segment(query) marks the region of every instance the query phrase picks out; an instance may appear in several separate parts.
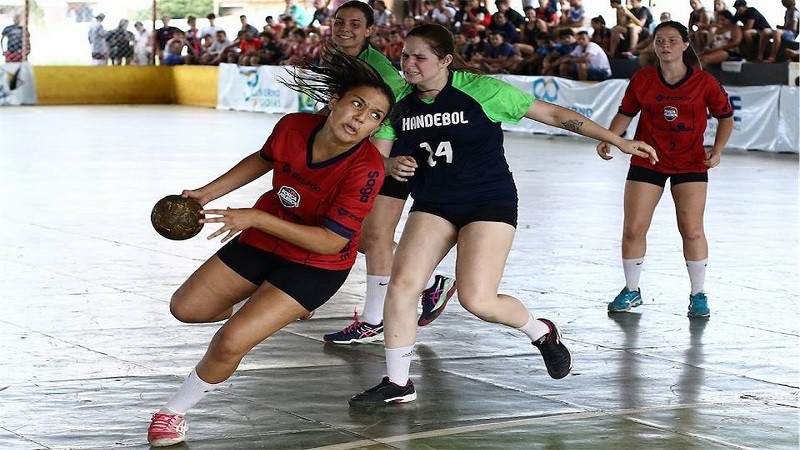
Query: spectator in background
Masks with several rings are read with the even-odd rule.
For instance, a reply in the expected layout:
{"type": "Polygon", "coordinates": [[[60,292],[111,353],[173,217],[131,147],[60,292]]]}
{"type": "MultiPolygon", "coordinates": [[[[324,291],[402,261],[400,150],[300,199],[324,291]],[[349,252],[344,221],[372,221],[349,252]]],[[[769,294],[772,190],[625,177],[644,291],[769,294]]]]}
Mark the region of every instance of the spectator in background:
{"type": "Polygon", "coordinates": [[[484,38],[483,34],[472,27],[466,31],[467,45],[464,50],[464,58],[470,67],[475,68],[480,68],[480,59],[484,53],[488,50],[489,45],[484,38]]]}
{"type": "Polygon", "coordinates": [[[559,43],[554,47],[552,52],[543,60],[541,75],[556,75],[560,65],[577,46],[577,42],[575,32],[570,28],[565,28],[559,31],[559,43]]]}
{"type": "Polygon", "coordinates": [[[395,68],[400,69],[400,59],[404,45],[404,41],[400,31],[394,30],[390,32],[389,42],[384,53],[384,54],[389,60],[395,68]]]}
{"type": "Polygon", "coordinates": [[[315,22],[318,29],[324,26],[328,26],[328,22],[333,16],[333,11],[329,7],[330,0],[314,0],[313,3],[314,11],[312,19],[308,26],[315,26],[315,22]]]}
{"type": "Polygon", "coordinates": [[[415,18],[410,16],[404,17],[401,25],[400,26],[400,32],[404,38],[408,32],[418,24],[415,18]]]}
{"type": "Polygon", "coordinates": [[[11,25],[6,26],[2,31],[0,38],[0,48],[3,48],[3,43],[5,40],[5,50],[2,52],[5,58],[5,62],[21,62],[23,59],[23,28],[21,25],[21,14],[15,14],[11,25]]]}
{"type": "Polygon", "coordinates": [[[606,53],[598,44],[591,42],[587,31],[582,30],[577,33],[577,45],[573,51],[564,59],[559,68],[560,76],[566,78],[571,78],[583,81],[603,81],[611,77],[611,67],[606,53]]]}
{"type": "Polygon", "coordinates": [[[478,0],[468,0],[466,11],[468,15],[470,24],[476,27],[479,31],[485,29],[492,21],[491,15],[486,7],[478,0]]]}
{"type": "Polygon", "coordinates": [[[536,47],[535,39],[538,34],[547,33],[546,29],[542,30],[538,27],[535,8],[530,7],[526,7],[524,11],[526,15],[526,20],[520,30],[520,42],[514,45],[523,58],[526,58],[532,55],[536,47]]]}
{"type": "Polygon", "coordinates": [[[375,26],[379,28],[388,28],[390,24],[390,18],[392,15],[391,11],[387,9],[385,2],[382,0],[377,0],[373,2],[373,7],[375,22],[375,26]]]}
{"type": "Polygon", "coordinates": [[[188,49],[188,44],[185,32],[178,30],[168,42],[165,46],[163,54],[163,64],[170,66],[196,63],[194,56],[189,54],[188,49]],[[187,48],[186,54],[184,56],[184,49],[187,48]]]}
{"type": "Polygon", "coordinates": [[[255,39],[256,36],[258,36],[259,32],[257,28],[249,24],[246,15],[240,15],[241,30],[251,33],[249,35],[251,39],[255,39]]]}
{"type": "Polygon", "coordinates": [[[307,34],[303,28],[297,28],[291,31],[289,44],[286,50],[284,59],[279,62],[280,65],[300,65],[309,53],[309,47],[307,43],[307,34]]]}
{"type": "Polygon", "coordinates": [[[223,28],[215,25],[216,15],[213,13],[209,13],[206,17],[209,23],[209,25],[205,27],[200,31],[199,38],[202,41],[207,42],[205,38],[209,37],[212,39],[208,46],[212,45],[215,41],[216,37],[218,31],[223,30],[223,28]]]}
{"type": "Polygon", "coordinates": [[[205,50],[205,47],[202,43],[200,35],[200,31],[196,26],[197,17],[190,15],[187,18],[187,23],[189,27],[186,31],[186,37],[189,54],[193,55],[195,58],[199,58],[205,50]]]}
{"type": "MultiPolygon", "coordinates": [[[[554,35],[554,29],[558,26],[559,18],[557,9],[555,9],[553,4],[548,0],[539,0],[539,7],[535,9],[535,13],[537,28],[542,32],[554,35]]],[[[527,20],[530,20],[529,15],[527,20]]]]}
{"type": "Polygon", "coordinates": [[[283,28],[281,32],[278,36],[278,41],[283,41],[289,39],[291,35],[291,33],[297,26],[293,16],[284,14],[280,18],[283,24],[283,28]]]}
{"type": "Polygon", "coordinates": [[[611,0],[610,5],[616,9],[617,15],[617,25],[612,28],[611,45],[610,57],[615,57],[620,50],[620,40],[627,40],[626,51],[619,54],[625,57],[629,57],[633,56],[632,50],[636,48],[640,40],[644,40],[650,36],[649,29],[653,21],[652,15],[648,8],[642,5],[641,0],[630,0],[631,7],[623,6],[620,0],[611,0]]]}
{"type": "Polygon", "coordinates": [[[522,60],[513,45],[506,41],[502,33],[498,31],[490,31],[488,39],[489,45],[480,56],[476,55],[473,57],[473,61],[480,62],[479,68],[488,73],[507,73],[518,63],[522,60]]]}
{"type": "Polygon", "coordinates": [[[701,0],[690,0],[689,3],[692,10],[689,17],[688,28],[690,35],[690,39],[695,49],[704,49],[707,44],[709,36],[708,30],[711,25],[712,16],[704,7],[701,0]]]}
{"type": "Polygon", "coordinates": [[[242,30],[242,35],[238,37],[238,59],[236,62],[241,65],[248,65],[251,57],[255,55],[261,47],[262,41],[258,38],[259,34],[251,34],[251,30],[247,29],[242,30]]]}
{"type": "Polygon", "coordinates": [[[129,22],[127,19],[121,19],[117,28],[106,33],[106,39],[109,49],[109,57],[113,65],[126,65],[131,64],[131,60],[133,56],[133,47],[135,40],[134,34],[127,29],[129,22]]]}
{"type": "Polygon", "coordinates": [[[498,12],[492,15],[492,22],[487,29],[490,32],[498,32],[502,34],[505,42],[512,45],[521,42],[521,37],[515,26],[508,21],[503,13],[498,12]]]}
{"type": "MultiPolygon", "coordinates": [[[[456,14],[456,10],[448,4],[447,0],[437,0],[434,8],[431,13],[431,17],[432,21],[441,25],[451,30],[454,28],[456,14]]],[[[413,28],[413,24],[412,26],[407,29],[413,28]]]]}
{"type": "Polygon", "coordinates": [[[222,60],[222,55],[226,48],[233,45],[231,41],[228,39],[225,31],[221,29],[216,32],[216,33],[213,41],[200,58],[198,63],[205,65],[219,65],[222,60]]]}
{"type": "Polygon", "coordinates": [[[516,28],[522,27],[525,21],[525,17],[517,11],[510,7],[510,0],[496,0],[495,5],[498,11],[504,15],[507,21],[511,23],[516,28]]]}
{"type": "Polygon", "coordinates": [[[594,42],[602,48],[606,54],[610,55],[611,31],[606,25],[605,19],[601,15],[591,19],[590,25],[593,31],[591,38],[591,42],[594,42]]]}
{"type": "Polygon", "coordinates": [[[292,16],[297,26],[301,27],[305,27],[309,22],[305,9],[303,6],[297,4],[296,0],[285,0],[286,7],[284,11],[284,15],[288,15],[292,16]]]}
{"type": "Polygon", "coordinates": [[[134,34],[134,51],[133,64],[138,65],[148,65],[152,64],[153,51],[152,50],[153,37],[152,32],[146,30],[142,22],[138,21],[133,25],[136,31],[134,34]]]}
{"type": "Polygon", "coordinates": [[[734,17],[730,11],[724,10],[716,14],[716,30],[711,41],[707,45],[705,49],[699,53],[699,59],[703,65],[718,64],[726,60],[735,59],[741,60],[740,47],[743,40],[743,34],[734,17]]]}
{"type": "Polygon", "coordinates": [[[773,62],[777,59],[778,52],[782,42],[790,42],[795,43],[798,35],[798,25],[800,22],[800,13],[796,7],[796,0],[782,0],[782,4],[786,9],[783,25],[779,25],[772,35],[773,42],[769,57],[764,62],[773,62]]]}
{"type": "Polygon", "coordinates": [[[285,26],[282,21],[275,22],[273,15],[270,15],[265,17],[265,24],[262,31],[267,31],[272,33],[276,38],[281,35],[285,26]]]}
{"type": "Polygon", "coordinates": [[[747,59],[754,59],[758,62],[762,61],[767,42],[772,37],[772,30],[766,18],[755,8],[748,6],[746,0],[736,0],[733,6],[736,11],[734,18],[734,22],[741,22],[743,35],[743,53],[747,59]],[[756,40],[758,45],[756,47],[756,40]]]}
{"type": "Polygon", "coordinates": [[[104,66],[108,64],[109,52],[109,48],[106,39],[106,32],[102,24],[105,16],[102,12],[96,16],[94,21],[91,24],[88,33],[88,38],[91,48],[92,65],[97,66],[104,66]]]}
{"type": "Polygon", "coordinates": [[[163,55],[167,42],[171,40],[178,32],[183,32],[179,29],[169,25],[171,18],[165,15],[161,19],[163,26],[155,31],[155,36],[157,47],[157,51],[156,56],[158,56],[160,61],[163,63],[163,55]]]}

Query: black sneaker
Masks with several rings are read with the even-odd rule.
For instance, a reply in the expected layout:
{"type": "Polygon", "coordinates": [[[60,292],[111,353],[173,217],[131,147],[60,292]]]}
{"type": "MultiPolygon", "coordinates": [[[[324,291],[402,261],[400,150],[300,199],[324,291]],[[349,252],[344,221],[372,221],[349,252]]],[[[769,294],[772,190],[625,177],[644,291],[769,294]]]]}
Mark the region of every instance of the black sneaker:
{"type": "Polygon", "coordinates": [[[549,320],[540,318],[539,320],[546,324],[551,331],[538,340],[531,343],[540,350],[549,374],[553,379],[561,379],[568,375],[572,367],[572,357],[570,352],[562,342],[560,332],[554,323],[549,320]]]}
{"type": "Polygon", "coordinates": [[[349,401],[350,406],[358,407],[382,405],[389,403],[400,403],[411,402],[417,398],[413,384],[410,379],[405,386],[400,386],[390,381],[388,376],[383,378],[380,384],[352,397],[349,401]]]}

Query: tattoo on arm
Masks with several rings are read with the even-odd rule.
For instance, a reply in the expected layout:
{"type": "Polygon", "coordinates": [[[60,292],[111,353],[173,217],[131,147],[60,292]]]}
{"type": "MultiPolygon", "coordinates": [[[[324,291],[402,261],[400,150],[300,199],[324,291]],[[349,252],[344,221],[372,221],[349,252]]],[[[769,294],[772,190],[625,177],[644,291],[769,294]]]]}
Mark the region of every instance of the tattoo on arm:
{"type": "Polygon", "coordinates": [[[561,125],[563,129],[577,133],[579,133],[583,123],[582,121],[571,119],[572,120],[561,121],[561,125]]]}

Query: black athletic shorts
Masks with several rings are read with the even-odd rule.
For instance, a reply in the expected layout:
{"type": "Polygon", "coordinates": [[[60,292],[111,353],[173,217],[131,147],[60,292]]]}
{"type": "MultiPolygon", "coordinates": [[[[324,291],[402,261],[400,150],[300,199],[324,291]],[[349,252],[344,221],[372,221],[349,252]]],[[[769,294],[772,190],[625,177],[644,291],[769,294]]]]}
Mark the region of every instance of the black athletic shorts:
{"type": "Polygon", "coordinates": [[[401,182],[390,176],[386,176],[379,194],[380,195],[386,196],[398,199],[405,200],[409,197],[410,193],[409,182],[401,182]]]}
{"type": "Polygon", "coordinates": [[[459,230],[470,223],[480,221],[499,222],[506,223],[516,228],[518,216],[516,208],[504,208],[482,207],[472,210],[466,212],[449,210],[445,208],[437,207],[418,202],[414,202],[410,210],[412,212],[417,211],[432,214],[442,218],[453,224],[459,230]]]}
{"type": "Polygon", "coordinates": [[[261,285],[264,281],[268,282],[293,298],[307,310],[312,311],[318,308],[330,299],[341,288],[351,270],[331,270],[314,267],[290,261],[274,254],[239,242],[238,237],[233,239],[218,250],[217,255],[225,264],[241,276],[256,285],[261,285]]]}
{"type": "Polygon", "coordinates": [[[628,172],[627,180],[643,182],[656,185],[661,187],[665,187],[667,179],[670,179],[671,187],[682,183],[691,182],[708,182],[708,172],[693,172],[674,174],[666,174],[653,170],[637,166],[631,165],[628,172]]]}

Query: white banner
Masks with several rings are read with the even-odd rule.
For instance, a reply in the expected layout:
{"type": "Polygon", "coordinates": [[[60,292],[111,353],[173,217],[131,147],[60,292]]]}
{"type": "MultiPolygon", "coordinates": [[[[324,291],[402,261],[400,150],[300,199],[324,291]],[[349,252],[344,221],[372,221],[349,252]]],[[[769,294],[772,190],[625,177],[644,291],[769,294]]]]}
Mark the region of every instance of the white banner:
{"type": "Polygon", "coordinates": [[[0,64],[0,106],[9,106],[32,105],[37,103],[37,97],[33,69],[29,62],[24,62],[20,63],[8,63],[0,64]]]}
{"type": "MultiPolygon", "coordinates": [[[[537,98],[552,103],[574,110],[607,127],[616,113],[628,84],[628,80],[609,80],[599,83],[588,83],[554,77],[503,76],[498,78],[503,79],[519,89],[532,94],[537,98]]],[[[572,134],[562,129],[553,127],[530,120],[523,120],[517,125],[503,124],[503,129],[511,131],[524,131],[557,135],[567,135],[572,134]]]]}
{"type": "Polygon", "coordinates": [[[779,109],[779,123],[775,151],[786,152],[800,153],[800,87],[792,86],[780,86],[779,109]]]}
{"type": "Polygon", "coordinates": [[[218,108],[235,110],[274,113],[285,113],[299,111],[300,95],[278,82],[278,78],[288,79],[289,75],[286,71],[285,66],[259,66],[255,67],[241,66],[234,64],[220,64],[218,98],[218,108]]]}
{"type": "MultiPolygon", "coordinates": [[[[778,139],[779,109],[778,103],[781,86],[772,85],[768,86],[725,86],[734,110],[734,129],[726,147],[738,149],[756,149],[777,151],[776,144],[778,139]]],[[[713,145],[717,128],[717,120],[710,116],[705,134],[704,145],[709,146],[713,145]]],[[[793,152],[799,152],[796,147],[793,152]]],[[[798,132],[796,127],[794,133],[798,132]]]]}

